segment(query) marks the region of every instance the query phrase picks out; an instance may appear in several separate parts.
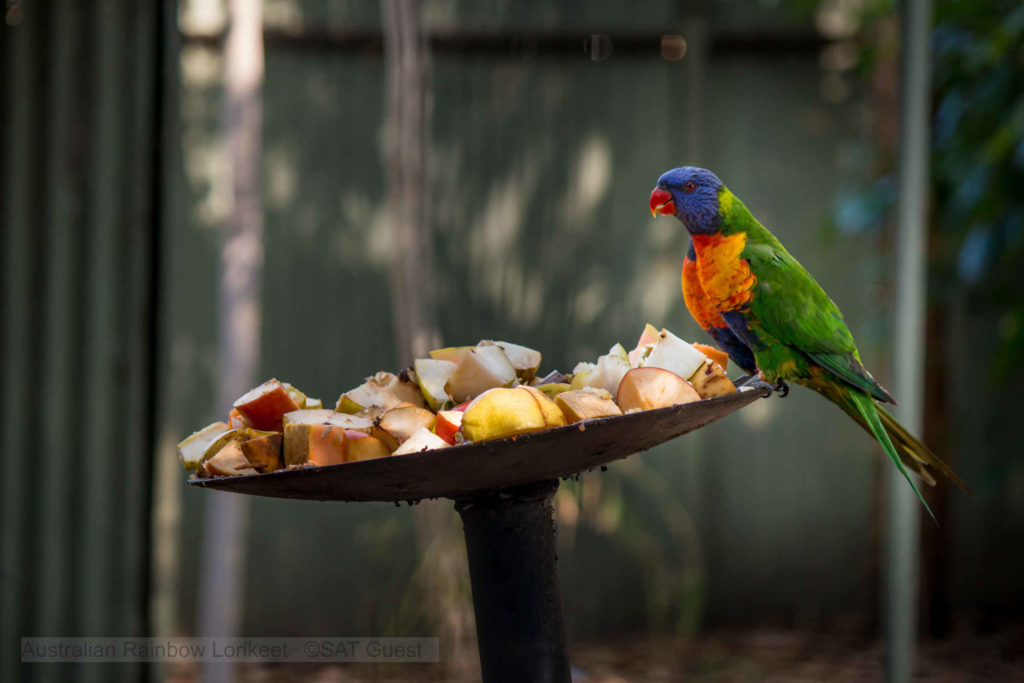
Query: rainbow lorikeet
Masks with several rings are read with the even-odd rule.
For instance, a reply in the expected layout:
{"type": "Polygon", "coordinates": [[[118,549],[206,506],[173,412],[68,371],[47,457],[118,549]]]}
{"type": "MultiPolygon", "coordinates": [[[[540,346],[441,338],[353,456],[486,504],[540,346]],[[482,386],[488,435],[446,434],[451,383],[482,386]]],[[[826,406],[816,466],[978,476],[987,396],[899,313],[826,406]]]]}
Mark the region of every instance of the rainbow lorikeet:
{"type": "Polygon", "coordinates": [[[688,309],[698,322],[741,368],[757,371],[759,379],[780,388],[790,381],[809,387],[833,402],[877,439],[931,515],[932,513],[903,464],[912,465],[929,484],[936,483],[928,470],[933,467],[961,487],[968,488],[952,470],[875,402],[896,403],[895,399],[866,370],[839,309],[807,271],[722,183],[714,173],[698,167],[681,167],[663,173],[649,199],[652,214],[675,215],[685,226],[691,237],[690,253],[684,262],[683,289],[688,309]]]}

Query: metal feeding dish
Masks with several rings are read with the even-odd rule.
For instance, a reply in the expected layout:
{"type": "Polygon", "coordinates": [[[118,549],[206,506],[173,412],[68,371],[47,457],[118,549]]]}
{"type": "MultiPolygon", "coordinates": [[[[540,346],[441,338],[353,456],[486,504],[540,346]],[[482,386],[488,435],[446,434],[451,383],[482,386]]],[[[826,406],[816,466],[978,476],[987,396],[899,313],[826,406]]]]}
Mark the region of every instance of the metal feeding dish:
{"type": "Polygon", "coordinates": [[[665,408],[593,420],[514,437],[392,457],[320,467],[302,468],[245,476],[192,479],[189,484],[201,487],[269,497],[330,501],[412,501],[428,498],[458,498],[482,491],[495,490],[563,477],[594,468],[668,441],[727,415],[768,394],[768,389],[750,388],[733,394],[665,408]]]}
{"type": "Polygon", "coordinates": [[[719,419],[772,392],[763,383],[729,395],[666,408],[592,420],[512,438],[449,447],[443,449],[323,467],[281,470],[266,474],[189,480],[193,486],[267,497],[332,501],[414,501],[427,498],[452,498],[463,523],[477,631],[482,680],[486,683],[539,681],[571,683],[571,676],[557,574],[556,534],[552,503],[560,478],[592,469],[670,440],[719,419]]]}

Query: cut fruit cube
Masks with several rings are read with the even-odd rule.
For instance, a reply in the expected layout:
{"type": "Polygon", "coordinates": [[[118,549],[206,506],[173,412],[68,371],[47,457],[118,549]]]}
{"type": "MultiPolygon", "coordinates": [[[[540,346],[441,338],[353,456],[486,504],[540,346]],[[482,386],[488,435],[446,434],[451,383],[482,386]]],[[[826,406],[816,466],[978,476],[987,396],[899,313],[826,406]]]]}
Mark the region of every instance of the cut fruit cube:
{"type": "Polygon", "coordinates": [[[497,388],[487,391],[472,402],[466,410],[462,420],[461,433],[464,440],[474,442],[496,439],[528,433],[565,425],[565,418],[558,406],[541,392],[534,388],[522,386],[514,388],[497,388]]]}
{"type": "Polygon", "coordinates": [[[695,389],[702,398],[710,398],[735,393],[736,389],[733,383],[726,374],[722,366],[709,358],[706,362],[703,369],[697,371],[690,380],[695,389]]]}
{"type": "Polygon", "coordinates": [[[446,411],[441,411],[437,413],[434,430],[437,435],[449,444],[454,445],[456,440],[456,435],[460,429],[464,412],[455,410],[450,410],[446,411]]]}
{"type": "Polygon", "coordinates": [[[562,411],[567,423],[573,423],[588,419],[622,415],[621,409],[615,404],[610,393],[602,389],[596,389],[589,386],[582,389],[564,392],[555,397],[555,402],[562,411]]]}
{"type": "Polygon", "coordinates": [[[643,361],[641,367],[652,367],[667,370],[685,379],[689,379],[696,371],[702,368],[707,359],[705,355],[691,345],[665,329],[661,330],[658,340],[651,351],[643,361]]]}
{"type": "Polygon", "coordinates": [[[449,447],[449,444],[425,427],[421,427],[410,436],[393,454],[395,456],[449,447]]]}
{"type": "Polygon", "coordinates": [[[289,424],[302,424],[329,425],[345,429],[351,429],[368,432],[373,423],[371,419],[363,416],[340,413],[327,409],[306,409],[294,411],[283,416],[283,422],[285,426],[289,424]]]}
{"type": "Polygon", "coordinates": [[[503,351],[515,370],[517,375],[521,382],[525,383],[534,377],[542,362],[542,354],[538,351],[524,346],[502,341],[482,340],[477,347],[483,346],[496,345],[503,351]]]}
{"type": "Polygon", "coordinates": [[[387,457],[391,454],[387,447],[379,440],[362,432],[351,430],[345,430],[345,454],[346,462],[353,462],[387,457]]]}
{"type": "Polygon", "coordinates": [[[337,401],[336,410],[343,413],[356,413],[373,406],[379,406],[387,410],[402,402],[410,402],[421,407],[425,406],[424,398],[417,384],[404,372],[398,375],[388,372],[379,372],[365,380],[363,384],[343,394],[337,401]]]}
{"type": "Polygon", "coordinates": [[[639,410],[648,410],[697,401],[701,398],[692,385],[677,374],[661,368],[651,367],[634,368],[626,373],[618,389],[616,401],[623,413],[639,410]]]}
{"type": "Polygon", "coordinates": [[[445,390],[445,386],[457,366],[454,362],[432,359],[415,359],[414,364],[414,370],[422,393],[429,407],[435,411],[439,410],[447,403],[451,402],[451,397],[445,390]]]}
{"type": "Polygon", "coordinates": [[[457,347],[447,347],[440,349],[433,350],[429,352],[431,359],[438,360],[442,360],[458,364],[466,352],[473,348],[472,346],[461,346],[457,347]]]}
{"type": "Polygon", "coordinates": [[[282,464],[283,437],[281,433],[275,432],[239,442],[243,453],[252,466],[262,473],[271,472],[281,468],[282,464]]]}
{"type": "Polygon", "coordinates": [[[574,369],[571,389],[578,390],[588,386],[605,390],[612,394],[616,391],[624,375],[630,368],[629,362],[624,356],[617,354],[607,354],[598,358],[597,363],[579,363],[574,369]]]}
{"type": "Polygon", "coordinates": [[[203,463],[203,467],[209,476],[228,476],[251,475],[258,474],[257,469],[253,467],[245,455],[241,447],[241,442],[233,441],[203,463]]]}
{"type": "Polygon", "coordinates": [[[290,466],[308,463],[319,466],[338,464],[345,462],[345,429],[337,426],[321,424],[300,424],[286,423],[284,427],[284,454],[285,464],[290,466]]]}
{"type": "Polygon", "coordinates": [[[436,417],[433,413],[426,409],[413,406],[396,407],[382,415],[371,430],[371,434],[382,441],[390,450],[394,450],[420,428],[431,429],[434,425],[436,417]]]}
{"type": "Polygon", "coordinates": [[[729,357],[727,353],[717,348],[703,344],[695,343],[693,346],[711,360],[721,366],[722,370],[728,370],[728,363],[729,357]]]}
{"type": "Polygon", "coordinates": [[[516,371],[500,346],[480,346],[467,350],[445,386],[445,391],[457,402],[467,401],[492,388],[510,386],[516,379],[516,371]]]}
{"type": "Polygon", "coordinates": [[[186,470],[194,470],[198,468],[209,445],[216,441],[230,429],[228,424],[217,421],[192,434],[177,445],[180,459],[186,470]]]}
{"type": "Polygon", "coordinates": [[[235,401],[233,407],[237,409],[255,429],[281,431],[281,418],[286,413],[299,409],[281,382],[276,379],[271,379],[256,387],[235,401]]]}

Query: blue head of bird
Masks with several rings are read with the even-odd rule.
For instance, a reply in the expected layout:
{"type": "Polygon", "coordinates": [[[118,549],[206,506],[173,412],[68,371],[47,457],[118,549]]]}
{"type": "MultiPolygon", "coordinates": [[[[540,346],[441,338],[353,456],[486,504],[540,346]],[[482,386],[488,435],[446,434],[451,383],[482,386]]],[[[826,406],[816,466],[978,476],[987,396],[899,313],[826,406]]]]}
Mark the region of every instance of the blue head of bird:
{"type": "Polygon", "coordinates": [[[690,233],[695,235],[715,233],[720,227],[720,205],[719,198],[723,185],[719,178],[712,172],[699,167],[687,166],[670,170],[661,175],[650,197],[650,207],[653,215],[674,215],[679,218],[690,233]]]}

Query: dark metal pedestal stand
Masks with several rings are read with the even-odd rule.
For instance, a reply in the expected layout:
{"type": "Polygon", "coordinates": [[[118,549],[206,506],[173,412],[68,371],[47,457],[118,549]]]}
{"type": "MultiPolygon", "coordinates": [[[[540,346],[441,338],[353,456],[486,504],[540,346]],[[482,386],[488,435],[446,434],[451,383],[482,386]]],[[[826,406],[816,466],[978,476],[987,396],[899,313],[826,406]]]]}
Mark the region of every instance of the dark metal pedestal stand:
{"type": "Polygon", "coordinates": [[[456,509],[463,519],[483,681],[488,682],[567,682],[571,680],[558,581],[552,500],[559,481],[553,480],[526,486],[456,499],[456,509]]]}

